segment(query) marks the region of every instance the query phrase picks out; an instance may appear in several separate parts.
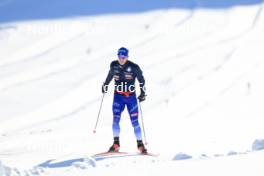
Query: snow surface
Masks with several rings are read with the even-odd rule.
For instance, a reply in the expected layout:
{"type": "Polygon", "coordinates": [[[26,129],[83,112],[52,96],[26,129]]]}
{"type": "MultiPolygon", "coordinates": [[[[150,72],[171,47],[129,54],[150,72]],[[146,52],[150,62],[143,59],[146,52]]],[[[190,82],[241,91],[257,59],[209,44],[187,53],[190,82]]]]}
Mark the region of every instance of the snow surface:
{"type": "MultiPolygon", "coordinates": [[[[39,4],[32,1],[2,0],[0,4],[0,159],[0,176],[14,175],[25,176],[55,176],[110,175],[160,175],[165,173],[169,175],[215,175],[264,176],[264,151],[255,151],[253,141],[264,138],[263,118],[264,88],[263,78],[264,72],[263,48],[264,44],[264,25],[263,2],[244,0],[221,1],[205,0],[180,1],[158,0],[152,5],[147,5],[147,0],[142,1],[143,7],[129,0],[120,5],[127,7],[122,11],[120,6],[101,6],[95,2],[85,8],[85,2],[80,0],[54,1],[46,1],[39,4]],[[113,89],[105,98],[97,132],[93,133],[101,97],[101,85],[107,74],[110,62],[116,58],[116,50],[123,45],[130,48],[130,59],[142,67],[147,83],[147,99],[142,105],[149,152],[158,153],[160,157],[133,156],[96,161],[90,156],[107,150],[112,142],[112,133],[111,129],[112,117],[111,109],[113,89]],[[73,10],[68,8],[75,3],[73,10]],[[129,3],[133,4],[129,9],[129,3]]],[[[136,152],[136,142],[127,112],[123,113],[121,124],[121,151],[136,152]]],[[[262,148],[263,144],[257,143],[258,147],[262,148]]],[[[110,0],[115,4],[121,1],[110,0]]]]}

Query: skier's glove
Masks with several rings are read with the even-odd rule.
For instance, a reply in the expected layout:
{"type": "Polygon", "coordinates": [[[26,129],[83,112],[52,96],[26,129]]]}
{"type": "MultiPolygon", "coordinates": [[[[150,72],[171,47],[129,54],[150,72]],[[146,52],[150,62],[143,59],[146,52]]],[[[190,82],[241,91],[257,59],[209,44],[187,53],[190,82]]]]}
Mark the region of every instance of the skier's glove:
{"type": "Polygon", "coordinates": [[[102,92],[103,94],[108,92],[108,85],[103,84],[102,87],[102,92]]]}
{"type": "Polygon", "coordinates": [[[141,102],[145,101],[146,97],[145,93],[141,93],[138,98],[139,102],[141,102]]]}

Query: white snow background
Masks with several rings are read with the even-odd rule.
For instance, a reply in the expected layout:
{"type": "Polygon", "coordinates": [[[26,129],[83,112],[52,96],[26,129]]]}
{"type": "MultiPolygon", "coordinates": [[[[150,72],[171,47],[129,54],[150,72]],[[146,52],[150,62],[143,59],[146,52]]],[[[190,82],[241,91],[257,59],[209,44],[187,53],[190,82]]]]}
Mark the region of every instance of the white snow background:
{"type": "MultiPolygon", "coordinates": [[[[170,175],[191,176],[196,175],[213,176],[264,176],[264,130],[263,126],[264,110],[264,23],[263,0],[183,0],[144,0],[140,1],[124,0],[95,1],[87,0],[49,0],[45,1],[21,0],[0,0],[0,176],[73,176],[96,175],[170,175]],[[116,59],[116,50],[122,46],[128,47],[130,51],[130,60],[140,65],[146,78],[147,100],[142,103],[143,115],[149,151],[158,154],[159,157],[140,156],[115,158],[96,162],[91,156],[107,150],[112,143],[112,114],[111,110],[113,87],[105,98],[96,135],[93,131],[102,96],[101,86],[108,72],[110,62],[116,59]]],[[[128,112],[124,111],[121,122],[121,150],[127,152],[137,152],[136,143],[128,112]]]]}

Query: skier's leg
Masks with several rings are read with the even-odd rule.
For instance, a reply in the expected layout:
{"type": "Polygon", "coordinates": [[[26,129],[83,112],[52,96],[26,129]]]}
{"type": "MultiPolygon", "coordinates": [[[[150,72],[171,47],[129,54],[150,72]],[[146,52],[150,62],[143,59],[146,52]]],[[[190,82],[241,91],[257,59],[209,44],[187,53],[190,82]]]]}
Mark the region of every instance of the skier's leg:
{"type": "Polygon", "coordinates": [[[137,141],[141,140],[142,142],[142,134],[140,125],[138,119],[138,105],[136,95],[132,95],[131,97],[130,95],[128,102],[127,100],[127,105],[131,121],[133,128],[134,126],[134,131],[137,141]]]}
{"type": "Polygon", "coordinates": [[[122,95],[114,94],[114,99],[112,108],[113,114],[113,123],[112,125],[113,135],[116,142],[118,137],[119,139],[120,131],[120,127],[119,123],[121,118],[121,114],[123,111],[125,107],[125,104],[124,104],[122,95]]]}

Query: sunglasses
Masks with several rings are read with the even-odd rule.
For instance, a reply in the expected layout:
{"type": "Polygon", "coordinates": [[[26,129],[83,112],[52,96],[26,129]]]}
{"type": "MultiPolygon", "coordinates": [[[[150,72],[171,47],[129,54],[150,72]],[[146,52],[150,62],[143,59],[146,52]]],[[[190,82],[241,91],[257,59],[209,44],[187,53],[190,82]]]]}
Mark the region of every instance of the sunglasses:
{"type": "Polygon", "coordinates": [[[118,58],[121,59],[127,59],[127,56],[122,55],[118,55],[118,58]]]}

